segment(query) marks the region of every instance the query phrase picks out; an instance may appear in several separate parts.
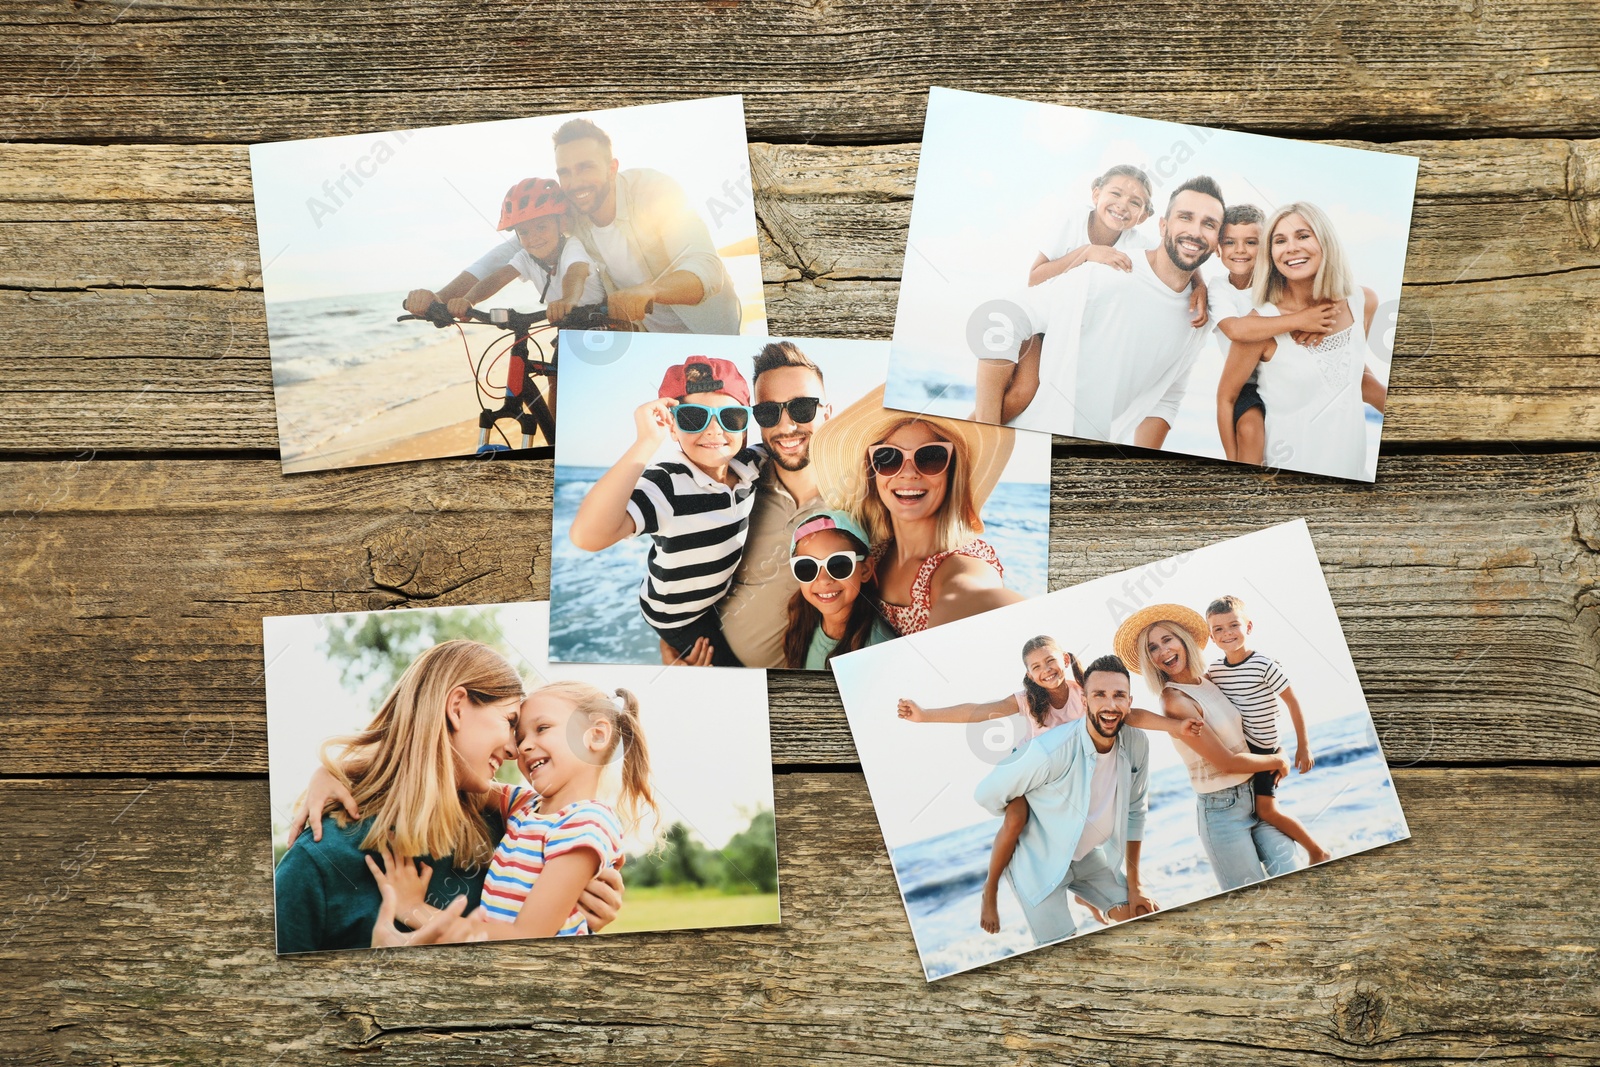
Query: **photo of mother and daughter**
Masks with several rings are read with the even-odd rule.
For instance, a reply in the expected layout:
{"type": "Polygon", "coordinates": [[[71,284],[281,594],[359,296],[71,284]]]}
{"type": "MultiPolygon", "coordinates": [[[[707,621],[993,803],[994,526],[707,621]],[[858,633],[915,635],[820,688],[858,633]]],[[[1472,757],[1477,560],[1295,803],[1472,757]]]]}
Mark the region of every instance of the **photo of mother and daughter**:
{"type": "MultiPolygon", "coordinates": [[[[1043,480],[1048,454],[1040,448],[1038,492],[1019,504],[1010,496],[986,512],[1014,452],[1016,430],[883,409],[881,385],[835,412],[823,369],[794,341],[772,341],[759,349],[747,374],[731,359],[694,353],[666,367],[655,390],[632,410],[632,440],[617,460],[596,475],[572,478],[558,450],[556,535],[563,533],[562,483],[585,486],[564,529],[574,554],[556,553],[551,598],[562,609],[565,567],[598,575],[584,557],[636,540],[649,545],[633,573],[632,606],[654,632],[649,657],[698,665],[826,669],[834,656],[1024,599],[1042,588],[1048,497],[1043,480]],[[986,521],[1003,525],[1024,512],[1029,540],[1011,536],[1031,581],[1008,580],[1008,563],[986,535],[986,521]]],[[[602,642],[564,646],[559,626],[552,637],[552,659],[584,660],[616,653],[602,642]]],[[[617,588],[604,608],[614,614],[628,594],[617,588]]]]}
{"type": "MultiPolygon", "coordinates": [[[[391,658],[396,646],[427,645],[404,666],[363,728],[324,740],[329,709],[308,709],[302,677],[318,668],[317,652],[283,636],[286,628],[332,618],[339,627],[348,617],[269,618],[268,642],[287,650],[269,671],[269,727],[274,745],[297,759],[275,761],[275,792],[284,802],[297,794],[274,873],[278,953],[454,942],[598,934],[624,913],[622,868],[628,854],[646,857],[668,838],[663,812],[690,826],[712,830],[717,808],[771,808],[770,752],[766,742],[764,678],[730,680],[722,713],[737,711],[742,723],[721,730],[721,781],[705,776],[704,754],[690,743],[678,691],[650,685],[598,685],[570,678],[548,679],[534,666],[531,686],[501,649],[466,636],[406,643],[420,610],[368,613],[367,659],[391,658]],[[321,749],[307,781],[305,755],[321,749]],[[704,781],[690,797],[683,780],[704,781]],[[665,741],[668,767],[659,758],[665,741]]],[[[438,608],[437,634],[496,609],[438,608]]],[[[701,925],[743,925],[711,914],[701,925]]],[[[669,922],[628,928],[671,928],[669,922]]],[[[543,605],[507,605],[516,612],[543,605]]]]}

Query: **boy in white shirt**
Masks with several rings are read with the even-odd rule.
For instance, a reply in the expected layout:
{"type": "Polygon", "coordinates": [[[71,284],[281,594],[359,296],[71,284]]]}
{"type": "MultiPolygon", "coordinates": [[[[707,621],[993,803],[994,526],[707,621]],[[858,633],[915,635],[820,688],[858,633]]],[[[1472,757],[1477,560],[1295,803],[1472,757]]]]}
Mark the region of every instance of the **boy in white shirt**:
{"type": "Polygon", "coordinates": [[[562,230],[568,201],[555,179],[529,178],[512,186],[503,199],[498,230],[514,230],[521,248],[506,266],[498,268],[474,284],[464,296],[449,300],[447,306],[453,315],[463,319],[470,308],[494,295],[518,277],[537,286],[550,323],[557,324],[576,306],[606,302],[605,293],[582,243],[568,238],[562,230]],[[552,292],[557,277],[561,279],[559,291],[552,292]]]}

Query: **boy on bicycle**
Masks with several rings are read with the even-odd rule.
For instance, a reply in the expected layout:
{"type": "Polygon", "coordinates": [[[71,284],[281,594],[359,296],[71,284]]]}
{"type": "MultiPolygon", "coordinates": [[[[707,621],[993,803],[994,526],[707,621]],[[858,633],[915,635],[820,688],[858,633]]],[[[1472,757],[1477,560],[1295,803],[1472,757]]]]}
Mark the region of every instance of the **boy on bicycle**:
{"type": "Polygon", "coordinates": [[[556,325],[576,306],[606,302],[602,285],[581,242],[568,239],[562,224],[568,201],[556,180],[533,177],[513,185],[503,199],[498,230],[514,230],[521,248],[508,264],[476,282],[464,296],[449,300],[447,306],[454,317],[465,319],[468,310],[519,277],[536,285],[549,322],[556,325]],[[552,299],[552,288],[558,276],[562,282],[552,299]]]}

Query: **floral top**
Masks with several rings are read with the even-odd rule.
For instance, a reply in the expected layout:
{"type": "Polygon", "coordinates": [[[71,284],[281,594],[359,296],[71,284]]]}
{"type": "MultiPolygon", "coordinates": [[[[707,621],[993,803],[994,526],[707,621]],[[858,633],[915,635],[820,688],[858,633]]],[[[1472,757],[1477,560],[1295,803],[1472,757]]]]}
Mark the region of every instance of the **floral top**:
{"type": "MultiPolygon", "coordinates": [[[[978,537],[954,550],[933,554],[924,559],[912,583],[910,605],[898,605],[880,601],[881,614],[901,636],[922,631],[928,627],[931,610],[931,579],[938,566],[950,556],[966,556],[982,560],[992,565],[1003,576],[1003,567],[993,547],[978,537]]],[[[887,542],[882,552],[877,553],[880,558],[887,550],[887,542]]]]}

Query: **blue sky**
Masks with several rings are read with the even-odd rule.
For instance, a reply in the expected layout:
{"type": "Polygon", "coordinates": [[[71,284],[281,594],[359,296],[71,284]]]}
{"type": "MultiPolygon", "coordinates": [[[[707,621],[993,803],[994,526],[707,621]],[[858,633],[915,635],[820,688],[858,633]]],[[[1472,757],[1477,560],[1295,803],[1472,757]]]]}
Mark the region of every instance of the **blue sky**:
{"type": "MultiPolygon", "coordinates": [[[[495,229],[500,201],[511,184],[532,176],[555,177],[550,134],[573,114],[254,145],[250,151],[265,299],[279,301],[441,286],[501,238],[495,229]]],[[[674,177],[707,223],[718,249],[756,235],[742,97],[729,96],[581,113],[597,122],[611,137],[620,168],[647,167],[674,177]]]]}

